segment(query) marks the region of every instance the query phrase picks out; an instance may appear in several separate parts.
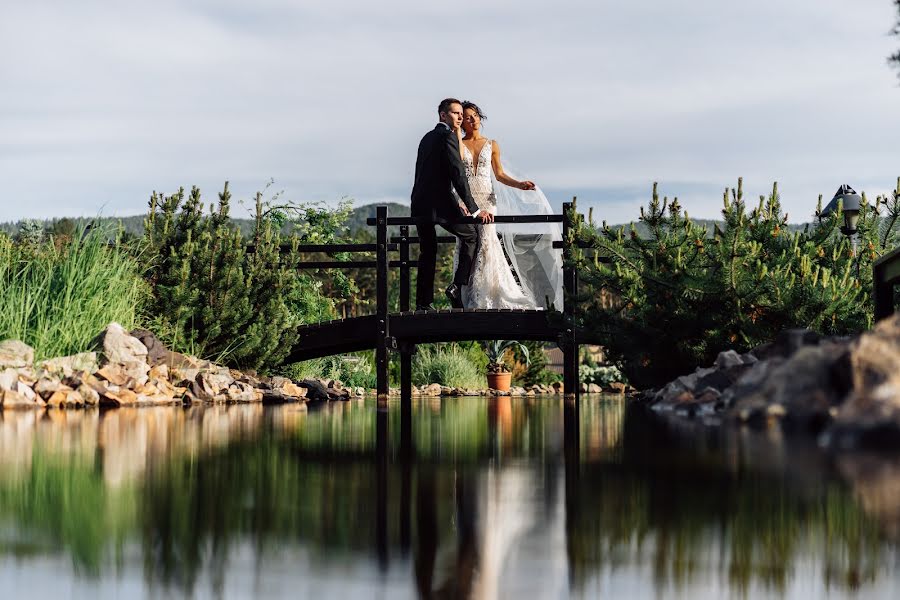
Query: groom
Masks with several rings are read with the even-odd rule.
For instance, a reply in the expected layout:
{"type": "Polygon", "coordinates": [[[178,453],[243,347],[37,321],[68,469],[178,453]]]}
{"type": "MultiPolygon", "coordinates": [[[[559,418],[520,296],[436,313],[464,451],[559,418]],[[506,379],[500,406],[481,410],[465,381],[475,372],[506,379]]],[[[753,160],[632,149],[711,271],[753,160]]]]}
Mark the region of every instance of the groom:
{"type": "Polygon", "coordinates": [[[470,191],[460,153],[458,133],[463,117],[462,103],[454,98],[447,98],[438,105],[439,123],[423,137],[419,145],[411,201],[411,216],[417,219],[417,230],[420,242],[416,299],[416,310],[433,310],[434,287],[437,247],[435,224],[439,224],[460,240],[459,259],[453,282],[444,292],[454,308],[462,308],[461,288],[470,282],[480,239],[480,227],[469,223],[452,223],[468,215],[485,223],[492,222],[492,215],[485,211],[480,211],[470,191]],[[451,186],[455,189],[461,202],[451,193],[451,186]]]}

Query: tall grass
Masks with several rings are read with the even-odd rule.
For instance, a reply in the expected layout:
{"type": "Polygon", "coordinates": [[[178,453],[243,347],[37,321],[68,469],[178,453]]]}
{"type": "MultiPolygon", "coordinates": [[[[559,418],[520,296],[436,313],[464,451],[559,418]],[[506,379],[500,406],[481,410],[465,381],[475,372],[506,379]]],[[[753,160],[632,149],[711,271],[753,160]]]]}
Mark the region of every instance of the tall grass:
{"type": "Polygon", "coordinates": [[[436,383],[452,387],[481,389],[485,387],[486,383],[483,365],[480,369],[479,365],[485,354],[479,349],[473,347],[465,348],[455,344],[433,345],[426,345],[418,346],[412,362],[412,382],[416,385],[424,385],[436,383]]]}
{"type": "Polygon", "coordinates": [[[116,321],[128,329],[136,325],[146,294],[146,286],[140,276],[138,261],[129,253],[109,247],[105,234],[96,230],[84,235],[79,232],[67,243],[17,244],[5,236],[0,236],[0,339],[18,339],[32,346],[37,359],[70,354],[86,350],[92,339],[112,321],[116,321]]]}

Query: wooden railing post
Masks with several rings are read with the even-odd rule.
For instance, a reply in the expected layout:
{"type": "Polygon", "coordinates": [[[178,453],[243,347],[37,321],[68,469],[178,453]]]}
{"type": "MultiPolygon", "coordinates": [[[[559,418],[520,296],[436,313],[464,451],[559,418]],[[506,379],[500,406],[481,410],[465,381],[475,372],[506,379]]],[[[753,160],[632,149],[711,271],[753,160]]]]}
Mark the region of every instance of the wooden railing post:
{"type": "Polygon", "coordinates": [[[564,370],[563,384],[564,384],[565,403],[577,406],[580,389],[580,384],[578,374],[578,346],[576,337],[575,316],[575,296],[577,292],[577,275],[576,271],[569,262],[572,257],[572,246],[570,240],[572,224],[570,213],[573,207],[573,203],[563,203],[563,281],[564,295],[563,308],[565,327],[562,338],[564,370]]]}
{"type": "Polygon", "coordinates": [[[388,212],[388,206],[377,206],[376,211],[376,317],[377,321],[376,352],[377,405],[379,409],[387,409],[389,394],[389,380],[388,347],[390,339],[389,330],[388,291],[389,280],[388,230],[387,226],[388,212]]]}
{"type": "MultiPolygon", "coordinates": [[[[412,438],[411,377],[411,363],[414,346],[410,344],[403,344],[400,348],[400,384],[401,406],[401,452],[405,455],[411,454],[412,438]]],[[[411,286],[410,267],[409,226],[405,225],[400,227],[399,251],[400,255],[400,276],[399,309],[401,312],[410,310],[410,291],[411,286]]]]}

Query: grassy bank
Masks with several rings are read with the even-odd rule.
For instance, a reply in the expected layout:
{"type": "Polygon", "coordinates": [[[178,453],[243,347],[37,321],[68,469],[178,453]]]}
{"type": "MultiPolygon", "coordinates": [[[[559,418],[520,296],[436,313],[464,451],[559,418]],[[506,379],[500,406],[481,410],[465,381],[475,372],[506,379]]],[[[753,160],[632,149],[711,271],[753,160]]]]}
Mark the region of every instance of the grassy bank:
{"type": "Polygon", "coordinates": [[[19,339],[32,346],[38,359],[84,351],[95,336],[113,320],[130,329],[137,323],[146,294],[146,286],[140,276],[138,261],[127,253],[110,249],[105,235],[95,231],[85,235],[77,234],[64,244],[48,240],[32,244],[15,243],[5,236],[0,236],[0,339],[19,339]]]}

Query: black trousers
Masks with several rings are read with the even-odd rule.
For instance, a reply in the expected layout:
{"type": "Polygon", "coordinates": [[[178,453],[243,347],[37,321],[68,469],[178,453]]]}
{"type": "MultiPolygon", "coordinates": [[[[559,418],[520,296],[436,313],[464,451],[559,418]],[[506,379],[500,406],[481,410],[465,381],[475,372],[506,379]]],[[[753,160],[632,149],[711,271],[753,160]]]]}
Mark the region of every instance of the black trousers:
{"type": "MultiPolygon", "coordinates": [[[[436,267],[437,243],[435,222],[421,221],[416,225],[420,243],[420,251],[418,263],[416,298],[416,304],[422,306],[430,304],[434,301],[434,283],[436,267]]],[[[480,227],[473,224],[441,224],[441,227],[456,237],[460,242],[460,250],[459,259],[453,282],[459,286],[466,285],[470,282],[480,241],[480,227]]]]}

